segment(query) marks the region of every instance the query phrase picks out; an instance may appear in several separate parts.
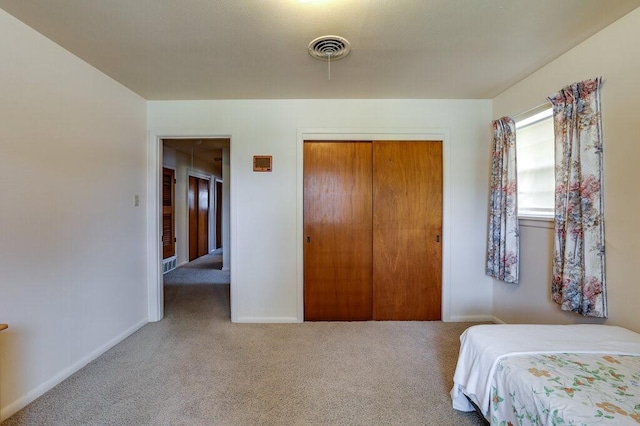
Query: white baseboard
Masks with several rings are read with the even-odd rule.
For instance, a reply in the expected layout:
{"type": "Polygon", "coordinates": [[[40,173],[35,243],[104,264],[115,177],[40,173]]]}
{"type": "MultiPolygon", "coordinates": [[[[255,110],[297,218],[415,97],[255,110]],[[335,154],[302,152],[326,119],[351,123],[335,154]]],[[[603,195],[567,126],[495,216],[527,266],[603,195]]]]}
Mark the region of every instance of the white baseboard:
{"type": "Polygon", "coordinates": [[[507,324],[507,323],[499,318],[494,316],[493,318],[493,322],[497,324],[507,324]]]}
{"type": "Polygon", "coordinates": [[[51,378],[8,405],[0,408],[0,422],[5,420],[47,392],[91,362],[148,323],[148,319],[144,319],[98,348],[94,351],[58,373],[51,378]]]}
{"type": "MultiPolygon", "coordinates": [[[[296,317],[239,317],[232,322],[236,323],[300,323],[296,317]]],[[[504,323],[490,315],[471,315],[469,316],[455,316],[441,320],[444,322],[481,322],[504,323]]]]}
{"type": "Polygon", "coordinates": [[[469,315],[465,316],[452,316],[447,319],[443,319],[443,322],[495,322],[495,317],[491,315],[469,315]]]}
{"type": "Polygon", "coordinates": [[[297,317],[239,317],[232,322],[236,323],[299,323],[297,317]]]}

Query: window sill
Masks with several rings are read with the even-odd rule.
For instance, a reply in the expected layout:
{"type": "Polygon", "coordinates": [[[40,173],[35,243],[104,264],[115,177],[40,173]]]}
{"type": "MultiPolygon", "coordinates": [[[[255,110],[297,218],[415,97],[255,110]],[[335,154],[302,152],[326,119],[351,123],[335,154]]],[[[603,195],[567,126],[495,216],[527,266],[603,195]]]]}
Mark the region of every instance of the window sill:
{"type": "Polygon", "coordinates": [[[554,229],[554,216],[526,215],[522,214],[518,216],[519,224],[520,226],[529,227],[539,228],[554,229]]]}

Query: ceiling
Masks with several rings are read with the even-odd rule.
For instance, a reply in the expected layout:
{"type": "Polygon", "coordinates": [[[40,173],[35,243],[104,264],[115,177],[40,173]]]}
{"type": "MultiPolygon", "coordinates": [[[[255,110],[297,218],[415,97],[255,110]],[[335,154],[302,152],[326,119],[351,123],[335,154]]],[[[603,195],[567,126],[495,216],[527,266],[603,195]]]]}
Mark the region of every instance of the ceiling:
{"type": "Polygon", "coordinates": [[[1,8],[148,100],[239,99],[408,98],[493,98],[501,92],[640,5],[639,0],[262,0],[0,0],[1,8]],[[312,58],[306,48],[314,38],[330,34],[346,38],[351,43],[351,53],[341,60],[332,62],[329,81],[328,63],[312,58]]]}
{"type": "Polygon", "coordinates": [[[191,157],[191,162],[195,158],[209,166],[213,170],[221,170],[222,166],[222,154],[223,148],[230,148],[230,139],[205,139],[163,139],[164,147],[170,147],[191,157]]]}

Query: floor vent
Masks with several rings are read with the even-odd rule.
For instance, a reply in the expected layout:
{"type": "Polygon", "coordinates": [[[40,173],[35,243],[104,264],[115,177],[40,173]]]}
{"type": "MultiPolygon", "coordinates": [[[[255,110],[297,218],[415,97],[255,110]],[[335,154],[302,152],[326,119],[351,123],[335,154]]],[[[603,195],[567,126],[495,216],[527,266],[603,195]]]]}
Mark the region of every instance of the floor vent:
{"type": "Polygon", "coordinates": [[[163,274],[164,274],[176,268],[176,257],[174,257],[163,260],[163,274]]]}

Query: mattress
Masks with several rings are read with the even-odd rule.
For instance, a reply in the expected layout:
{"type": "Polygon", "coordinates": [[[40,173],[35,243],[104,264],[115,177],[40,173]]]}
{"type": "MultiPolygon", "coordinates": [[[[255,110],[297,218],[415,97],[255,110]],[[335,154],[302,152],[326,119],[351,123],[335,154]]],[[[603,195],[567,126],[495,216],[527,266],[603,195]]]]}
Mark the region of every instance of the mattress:
{"type": "MultiPolygon", "coordinates": [[[[622,362],[618,356],[625,354],[625,379],[638,382],[626,368],[634,369],[637,365],[635,357],[640,356],[640,334],[620,327],[600,325],[481,325],[470,327],[461,336],[461,346],[451,394],[454,409],[473,412],[475,403],[485,418],[495,424],[502,424],[501,416],[505,416],[504,421],[516,424],[557,424],[548,420],[552,417],[539,415],[537,422],[533,413],[531,423],[523,422],[527,415],[527,407],[537,407],[538,401],[524,401],[524,394],[536,396],[541,391],[547,408],[553,414],[550,403],[560,399],[561,392],[552,391],[546,396],[544,385],[548,387],[553,383],[545,383],[546,375],[539,377],[529,371],[551,371],[542,367],[541,361],[550,362],[550,358],[538,358],[542,356],[561,355],[565,357],[586,356],[590,354],[595,357],[591,362],[606,363],[605,356],[622,362]],[[524,386],[514,398],[509,396],[520,386],[524,386]],[[508,418],[504,411],[519,412],[508,418]],[[490,404],[495,401],[499,402],[495,407],[490,404]],[[537,390],[533,385],[543,387],[537,390]]],[[[593,401],[593,403],[602,413],[598,420],[604,422],[610,420],[616,400],[593,401]]],[[[630,403],[624,403],[626,409],[618,407],[627,413],[627,419],[633,419],[636,407],[640,412],[640,392],[624,398],[636,403],[633,410],[629,410],[630,403]]],[[[565,401],[578,401],[575,390],[565,401]]],[[[576,379],[577,372],[569,369],[566,374],[576,379]]],[[[604,390],[595,390],[595,384],[590,391],[592,395],[600,393],[604,390]]],[[[611,424],[619,424],[621,415],[618,411],[619,416],[611,424]]],[[[608,378],[605,382],[612,384],[612,379],[608,378]]],[[[579,411],[584,412],[584,407],[579,406],[579,411]]],[[[568,418],[566,422],[570,425],[572,420],[568,418]]],[[[631,382],[625,386],[636,386],[631,382]]],[[[573,424],[586,423],[582,420],[573,424]]],[[[569,416],[574,411],[566,411],[569,416]]],[[[559,368],[555,364],[554,371],[559,368]]],[[[593,420],[585,424],[593,424],[593,420]]]]}

